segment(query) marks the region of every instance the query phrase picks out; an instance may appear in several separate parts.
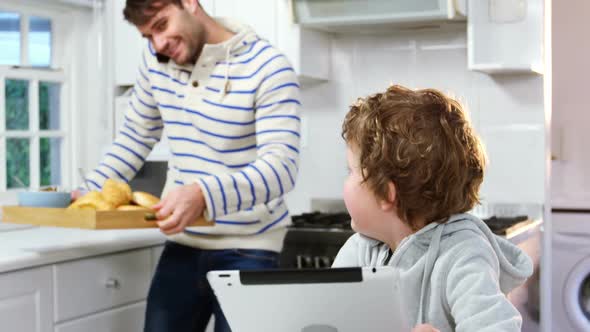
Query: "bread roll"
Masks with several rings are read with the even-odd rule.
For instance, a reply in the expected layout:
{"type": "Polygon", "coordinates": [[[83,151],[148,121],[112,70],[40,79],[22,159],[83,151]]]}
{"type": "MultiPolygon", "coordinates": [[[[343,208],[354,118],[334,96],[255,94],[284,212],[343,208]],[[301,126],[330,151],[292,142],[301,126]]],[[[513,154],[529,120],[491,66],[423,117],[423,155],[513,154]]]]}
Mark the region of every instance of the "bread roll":
{"type": "Polygon", "coordinates": [[[140,206],[151,209],[153,206],[160,202],[159,198],[149,193],[145,192],[135,191],[137,192],[133,192],[133,202],[140,206]]]}
{"type": "Polygon", "coordinates": [[[132,198],[132,191],[129,185],[126,183],[111,179],[107,179],[103,185],[102,192],[104,200],[105,200],[115,207],[129,204],[132,198]]]}
{"type": "Polygon", "coordinates": [[[99,211],[103,211],[114,210],[114,206],[109,202],[105,200],[101,192],[92,191],[79,198],[70,205],[67,209],[90,209],[99,211]]]}

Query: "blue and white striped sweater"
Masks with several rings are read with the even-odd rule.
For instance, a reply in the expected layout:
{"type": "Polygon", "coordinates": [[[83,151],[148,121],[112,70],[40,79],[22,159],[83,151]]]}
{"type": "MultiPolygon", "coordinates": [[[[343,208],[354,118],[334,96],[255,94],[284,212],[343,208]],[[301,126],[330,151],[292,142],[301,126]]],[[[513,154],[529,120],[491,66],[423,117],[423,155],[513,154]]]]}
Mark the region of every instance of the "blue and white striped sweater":
{"type": "Polygon", "coordinates": [[[216,226],[211,228],[195,228],[172,238],[176,241],[202,248],[252,248],[280,250],[285,227],[290,221],[287,209],[282,197],[293,188],[298,171],[300,131],[300,113],[299,86],[294,70],[283,54],[248,28],[231,21],[219,20],[229,29],[237,33],[230,41],[215,45],[206,45],[195,66],[179,66],[172,62],[164,64],[158,62],[150,45],[145,48],[140,65],[137,81],[125,116],[126,120],[109,152],[105,156],[101,164],[87,177],[98,189],[107,177],[128,181],[136,174],[155,143],[164,135],[168,140],[172,152],[164,195],[175,186],[192,183],[200,184],[206,199],[206,217],[217,220],[216,226]],[[210,236],[193,236],[205,234],[216,235],[213,242],[210,236]]]}

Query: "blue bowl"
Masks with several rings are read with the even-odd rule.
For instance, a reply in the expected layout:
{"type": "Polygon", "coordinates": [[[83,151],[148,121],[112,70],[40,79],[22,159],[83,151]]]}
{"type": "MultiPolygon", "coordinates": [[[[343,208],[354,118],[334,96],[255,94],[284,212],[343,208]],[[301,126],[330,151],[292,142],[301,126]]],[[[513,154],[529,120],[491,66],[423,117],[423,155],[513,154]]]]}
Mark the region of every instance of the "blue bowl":
{"type": "Polygon", "coordinates": [[[25,192],[18,192],[18,202],[20,206],[43,207],[50,207],[61,208],[66,207],[70,204],[71,198],[71,194],[68,192],[64,192],[40,191],[36,192],[32,191],[25,192]]]}

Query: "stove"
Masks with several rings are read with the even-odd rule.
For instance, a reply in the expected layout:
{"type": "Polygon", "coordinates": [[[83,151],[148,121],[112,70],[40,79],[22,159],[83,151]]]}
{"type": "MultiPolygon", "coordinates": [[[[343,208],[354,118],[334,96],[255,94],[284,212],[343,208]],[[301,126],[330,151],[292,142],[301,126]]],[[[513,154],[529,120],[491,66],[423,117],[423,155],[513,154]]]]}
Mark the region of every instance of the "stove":
{"type": "MultiPolygon", "coordinates": [[[[292,216],[292,225],[288,228],[280,258],[280,268],[313,268],[330,268],[335,257],[348,238],[354,234],[350,222],[350,215],[345,212],[332,213],[312,212],[292,216]]],[[[504,217],[493,216],[483,220],[496,235],[506,236],[508,230],[517,224],[526,222],[530,219],[525,215],[504,217]]]]}

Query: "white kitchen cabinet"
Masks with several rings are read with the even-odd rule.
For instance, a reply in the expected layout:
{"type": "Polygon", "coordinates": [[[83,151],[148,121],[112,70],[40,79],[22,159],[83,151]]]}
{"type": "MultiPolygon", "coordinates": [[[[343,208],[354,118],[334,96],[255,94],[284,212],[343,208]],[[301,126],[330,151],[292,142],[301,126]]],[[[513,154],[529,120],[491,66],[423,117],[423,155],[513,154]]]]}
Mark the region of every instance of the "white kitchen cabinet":
{"type": "Polygon", "coordinates": [[[143,301],[134,304],[99,313],[57,325],[54,332],[139,332],[143,331],[144,324],[146,303],[143,301]]]}
{"type": "Polygon", "coordinates": [[[47,267],[41,268],[7,273],[0,275],[0,330],[4,331],[33,332],[49,332],[53,330],[53,324],[52,315],[53,311],[52,290],[52,279],[51,268],[47,267]]]}
{"type": "Polygon", "coordinates": [[[325,32],[301,28],[294,20],[291,3],[289,0],[215,0],[215,16],[234,18],[252,27],[259,36],[267,40],[273,45],[279,48],[287,57],[292,64],[301,81],[319,81],[328,80],[330,75],[330,63],[331,35],[325,32]]]}
{"type": "Polygon", "coordinates": [[[551,166],[551,204],[552,208],[573,209],[590,209],[590,155],[588,146],[590,141],[590,132],[587,127],[590,122],[590,114],[586,97],[590,68],[588,64],[590,57],[590,39],[581,37],[585,31],[590,31],[590,21],[587,16],[590,11],[590,1],[552,1],[551,16],[552,51],[551,104],[551,154],[553,160],[551,166]]]}
{"type": "Polygon", "coordinates": [[[151,280],[152,270],[151,249],[145,249],[111,255],[92,258],[58,264],[54,267],[55,285],[55,301],[56,305],[55,320],[59,322],[79,317],[126,304],[140,301],[146,298],[151,280]]]}
{"type": "Polygon", "coordinates": [[[276,0],[215,0],[215,16],[233,18],[238,20],[252,27],[257,33],[261,37],[268,40],[273,45],[277,45],[277,28],[276,30],[277,20],[276,9],[278,4],[276,0]]]}
{"type": "Polygon", "coordinates": [[[132,86],[135,82],[140,58],[142,50],[146,42],[137,29],[137,28],[125,20],[122,12],[125,6],[125,0],[114,0],[111,5],[113,18],[113,35],[114,77],[115,85],[120,86],[132,86]]]}
{"type": "Polygon", "coordinates": [[[330,76],[331,52],[331,35],[325,32],[307,29],[301,27],[295,23],[290,0],[276,0],[277,5],[275,17],[278,38],[276,46],[283,51],[291,62],[302,83],[328,80],[330,76]]]}
{"type": "Polygon", "coordinates": [[[468,66],[470,70],[480,71],[491,74],[506,73],[543,73],[543,36],[544,0],[476,0],[468,2],[468,66]]]}

